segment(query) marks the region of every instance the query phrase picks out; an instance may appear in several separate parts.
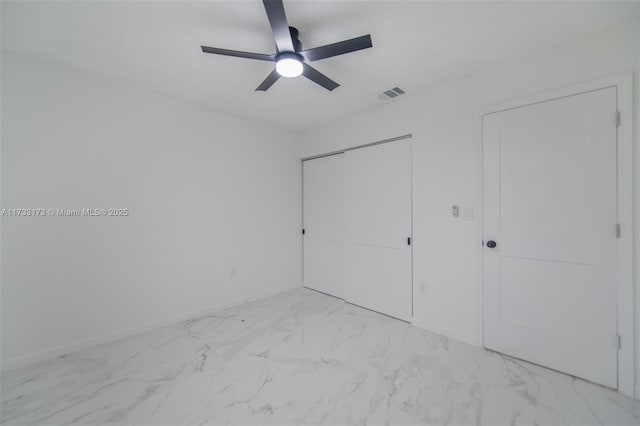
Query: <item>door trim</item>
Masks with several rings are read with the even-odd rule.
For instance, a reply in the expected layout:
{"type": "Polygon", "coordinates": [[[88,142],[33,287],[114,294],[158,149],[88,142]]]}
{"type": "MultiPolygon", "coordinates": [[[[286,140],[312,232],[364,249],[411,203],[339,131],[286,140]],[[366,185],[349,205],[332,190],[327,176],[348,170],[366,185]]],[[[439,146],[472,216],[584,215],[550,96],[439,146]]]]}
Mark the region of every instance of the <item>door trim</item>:
{"type": "Polygon", "coordinates": [[[483,277],[484,251],[481,242],[483,238],[484,201],[483,186],[483,117],[490,114],[611,87],[616,87],[618,111],[621,115],[621,121],[617,131],[618,142],[617,163],[617,175],[618,181],[617,198],[618,220],[622,231],[617,243],[618,252],[617,267],[617,307],[618,333],[621,338],[621,346],[618,352],[618,391],[626,395],[640,399],[640,385],[636,395],[635,349],[634,312],[633,249],[634,228],[633,215],[633,74],[629,72],[569,87],[558,89],[481,108],[476,112],[478,149],[478,185],[477,189],[479,208],[479,217],[477,230],[478,240],[478,290],[481,304],[479,324],[482,343],[484,347],[484,281],[483,277]]]}

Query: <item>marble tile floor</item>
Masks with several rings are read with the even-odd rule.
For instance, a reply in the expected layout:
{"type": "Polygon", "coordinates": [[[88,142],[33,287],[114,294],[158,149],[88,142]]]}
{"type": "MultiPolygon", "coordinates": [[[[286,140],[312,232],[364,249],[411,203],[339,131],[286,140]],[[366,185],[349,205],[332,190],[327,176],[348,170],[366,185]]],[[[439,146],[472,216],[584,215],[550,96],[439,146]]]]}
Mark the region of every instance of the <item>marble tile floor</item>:
{"type": "Polygon", "coordinates": [[[1,424],[6,425],[297,425],[354,425],[640,425],[640,403],[611,390],[557,372],[439,336],[397,320],[346,303],[341,300],[306,289],[296,289],[286,293],[6,373],[2,377],[1,424]]]}

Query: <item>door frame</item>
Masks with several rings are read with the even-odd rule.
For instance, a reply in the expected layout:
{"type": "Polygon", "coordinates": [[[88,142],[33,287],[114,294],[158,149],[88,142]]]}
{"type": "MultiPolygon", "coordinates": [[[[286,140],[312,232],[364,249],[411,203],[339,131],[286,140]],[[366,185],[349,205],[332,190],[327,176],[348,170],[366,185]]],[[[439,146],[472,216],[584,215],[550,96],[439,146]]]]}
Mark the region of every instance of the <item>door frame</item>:
{"type": "Polygon", "coordinates": [[[618,334],[622,341],[617,355],[618,391],[632,397],[640,398],[640,388],[636,396],[636,376],[634,360],[635,348],[634,311],[633,250],[634,227],[633,216],[633,73],[627,72],[568,87],[548,91],[534,95],[527,96],[481,108],[476,112],[479,168],[477,193],[479,202],[477,229],[479,251],[478,258],[478,291],[481,306],[479,319],[481,342],[484,347],[484,269],[483,224],[484,218],[483,167],[483,117],[489,114],[611,87],[616,87],[617,105],[621,118],[617,131],[617,176],[618,182],[617,197],[618,222],[622,231],[617,241],[618,254],[617,263],[617,312],[618,334]]]}

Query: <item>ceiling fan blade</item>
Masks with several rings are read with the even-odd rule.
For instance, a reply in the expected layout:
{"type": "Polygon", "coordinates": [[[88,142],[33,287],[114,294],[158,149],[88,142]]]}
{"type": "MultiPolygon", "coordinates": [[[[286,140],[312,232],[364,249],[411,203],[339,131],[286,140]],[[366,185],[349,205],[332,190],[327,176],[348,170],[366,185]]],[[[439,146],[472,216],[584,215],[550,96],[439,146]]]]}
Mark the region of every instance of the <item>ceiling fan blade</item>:
{"type": "Polygon", "coordinates": [[[274,37],[277,48],[279,52],[293,52],[294,48],[282,0],[263,0],[263,2],[274,37]]]}
{"type": "Polygon", "coordinates": [[[307,61],[314,61],[340,55],[372,47],[371,35],[367,35],[327,45],[306,50],[299,52],[307,61]]]}
{"type": "Polygon", "coordinates": [[[252,59],[267,61],[271,61],[272,62],[276,60],[276,55],[254,53],[250,52],[239,51],[226,49],[203,46],[200,47],[204,53],[216,54],[237,57],[252,59]]]}
{"type": "Polygon", "coordinates": [[[332,80],[309,65],[303,62],[303,75],[312,81],[325,88],[330,91],[334,90],[339,84],[332,80]]]}
{"type": "Polygon", "coordinates": [[[255,90],[256,91],[266,91],[280,78],[280,74],[274,69],[266,78],[255,90]]]}

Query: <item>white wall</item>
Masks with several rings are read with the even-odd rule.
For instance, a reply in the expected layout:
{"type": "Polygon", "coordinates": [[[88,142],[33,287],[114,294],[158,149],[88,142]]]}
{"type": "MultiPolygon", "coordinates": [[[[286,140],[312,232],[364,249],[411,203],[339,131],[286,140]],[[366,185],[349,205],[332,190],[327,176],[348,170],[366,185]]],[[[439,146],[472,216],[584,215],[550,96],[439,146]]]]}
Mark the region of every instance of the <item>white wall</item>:
{"type": "Polygon", "coordinates": [[[300,238],[301,181],[298,145],[290,133],[217,113],[183,102],[81,72],[9,54],[2,54],[2,208],[129,208],[129,217],[2,217],[2,361],[5,369],[188,316],[301,285],[300,238]]]}
{"type": "MultiPolygon", "coordinates": [[[[303,157],[410,133],[413,134],[414,153],[413,168],[414,272],[414,288],[418,290],[423,282],[426,286],[426,294],[417,292],[414,297],[414,324],[474,344],[481,344],[481,284],[478,270],[481,252],[477,211],[479,207],[478,191],[480,138],[478,132],[478,109],[492,104],[558,88],[565,87],[617,73],[640,69],[639,58],[640,31],[637,22],[592,36],[518,62],[488,69],[471,77],[392,101],[378,109],[319,127],[303,134],[303,157]],[[452,204],[474,208],[474,221],[453,218],[450,213],[452,204]]],[[[640,203],[636,197],[636,223],[640,225],[640,203]]],[[[636,136],[636,171],[640,164],[639,147],[636,136]]],[[[636,247],[640,242],[640,226],[636,226],[636,247]]],[[[636,250],[636,268],[640,263],[640,250],[636,250]]],[[[636,188],[640,187],[640,173],[636,173],[636,188]]],[[[636,271],[636,285],[640,273],[636,271]]],[[[640,321],[636,330],[640,334],[640,321]]]]}

